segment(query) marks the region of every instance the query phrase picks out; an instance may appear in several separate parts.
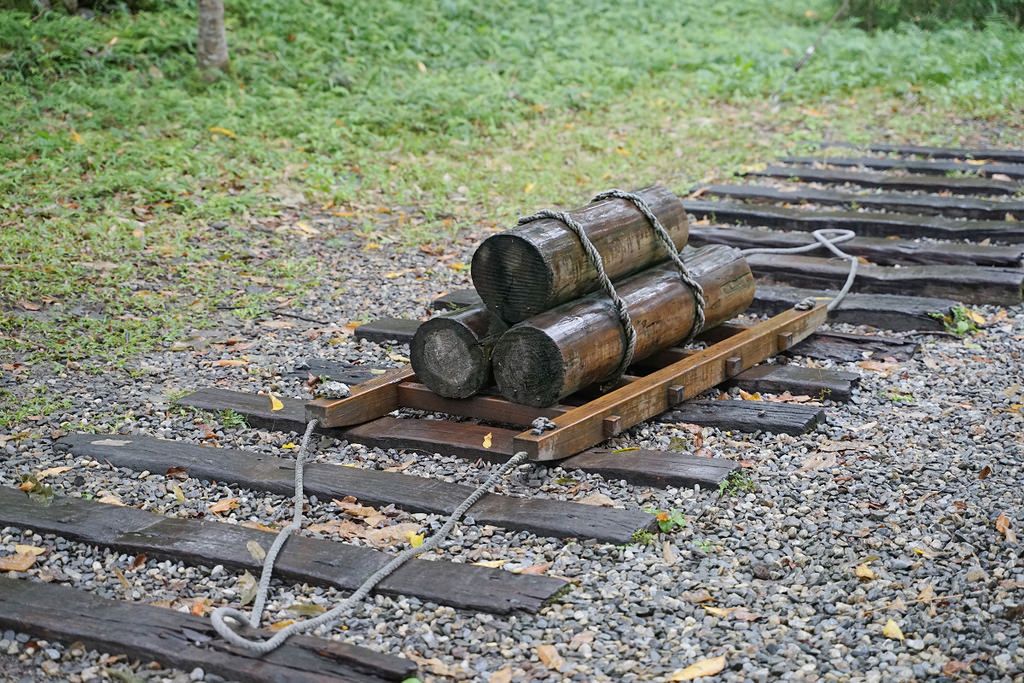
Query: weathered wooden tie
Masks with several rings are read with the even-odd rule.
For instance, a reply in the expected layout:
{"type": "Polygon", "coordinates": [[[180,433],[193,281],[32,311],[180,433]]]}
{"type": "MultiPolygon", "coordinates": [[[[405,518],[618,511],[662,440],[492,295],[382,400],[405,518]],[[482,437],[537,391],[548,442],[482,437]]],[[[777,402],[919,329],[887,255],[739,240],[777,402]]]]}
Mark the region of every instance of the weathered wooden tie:
{"type": "Polygon", "coordinates": [[[951,173],[968,173],[986,177],[1001,175],[1013,179],[1024,179],[1024,164],[1007,163],[984,160],[959,161],[949,160],[925,160],[870,157],[821,157],[791,156],[780,159],[780,162],[807,165],[821,164],[839,167],[852,167],[882,170],[891,170],[908,171],[928,175],[938,175],[945,176],[951,173]]]}
{"type": "Polygon", "coordinates": [[[1019,184],[982,178],[950,177],[939,178],[925,175],[896,175],[877,172],[862,172],[818,169],[810,167],[777,165],[769,165],[763,170],[745,172],[744,176],[759,177],[770,177],[831,184],[846,184],[883,189],[940,192],[969,195],[1014,195],[1019,189],[1019,184]]]}
{"type": "Polygon", "coordinates": [[[1024,164],[1024,150],[985,148],[946,148],[900,144],[893,144],[875,143],[861,144],[842,142],[820,142],[818,146],[827,147],[836,147],[869,151],[880,153],[892,153],[937,158],[943,158],[987,160],[1024,164]]]}
{"type": "MultiPolygon", "coordinates": [[[[131,507],[108,505],[82,498],[55,497],[48,505],[42,505],[16,489],[0,488],[0,524],[12,525],[125,552],[195,564],[220,565],[259,572],[262,565],[247,549],[252,542],[267,550],[275,539],[275,533],[216,521],[166,517],[131,507]]],[[[502,614],[518,611],[534,612],[566,585],[563,580],[542,576],[520,575],[470,564],[412,559],[376,586],[375,592],[388,595],[407,595],[459,608],[502,614]]],[[[394,557],[374,549],[296,535],[289,538],[275,565],[275,575],[289,580],[330,586],[350,592],[394,557]]],[[[99,459],[124,448],[146,449],[172,452],[183,443],[135,437],[125,447],[93,446],[94,441],[125,441],[117,436],[73,435],[58,442],[58,449],[99,459]]]]}
{"type": "Polygon", "coordinates": [[[825,420],[825,412],[821,407],[784,403],[771,403],[743,400],[700,400],[687,402],[654,418],[656,422],[667,423],[681,422],[706,425],[725,430],[751,433],[761,431],[769,433],[802,434],[812,430],[825,420]]]}
{"type": "MultiPolygon", "coordinates": [[[[380,683],[386,681],[402,681],[417,674],[417,666],[408,660],[336,641],[301,635],[294,636],[273,652],[261,656],[228,644],[214,631],[209,619],[164,608],[106,599],[95,594],[52,583],[43,583],[25,579],[0,578],[0,627],[30,634],[50,640],[81,643],[101,651],[125,654],[134,659],[159,662],[165,666],[189,671],[197,667],[230,680],[248,683],[336,683],[340,681],[355,683],[380,683]]],[[[242,628],[244,634],[266,638],[272,633],[242,628]]]]}

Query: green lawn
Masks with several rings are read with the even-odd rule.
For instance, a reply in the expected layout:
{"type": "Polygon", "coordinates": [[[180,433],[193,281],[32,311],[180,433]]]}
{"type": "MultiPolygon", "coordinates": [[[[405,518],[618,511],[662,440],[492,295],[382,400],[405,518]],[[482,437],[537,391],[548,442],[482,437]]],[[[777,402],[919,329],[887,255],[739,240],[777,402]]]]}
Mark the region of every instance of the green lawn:
{"type": "MultiPolygon", "coordinates": [[[[720,176],[824,136],[854,140],[891,138],[942,144],[977,141],[1020,147],[1024,142],[1024,41],[1019,31],[998,23],[979,31],[950,27],[930,33],[913,27],[870,35],[841,21],[806,68],[772,101],[787,72],[831,15],[836,3],[819,0],[715,3],[673,0],[559,3],[522,0],[507,3],[289,0],[239,0],[226,3],[233,73],[210,85],[194,69],[195,2],[166,0],[155,10],[84,18],[0,10],[0,357],[32,363],[74,361],[93,368],[115,365],[201,321],[226,297],[220,283],[245,271],[246,217],[266,216],[300,200],[349,216],[354,228],[372,234],[379,211],[403,205],[422,209],[389,237],[407,243],[444,240],[463,228],[507,225],[518,215],[549,204],[577,204],[602,188],[661,182],[683,192],[693,181],[720,176]],[[46,310],[50,300],[64,302],[52,315],[25,315],[25,304],[46,310]],[[213,221],[228,221],[229,230],[209,231],[213,221]]],[[[283,255],[264,274],[301,295],[303,264],[283,255]]],[[[229,301],[256,315],[269,295],[256,293],[229,301]]]]}

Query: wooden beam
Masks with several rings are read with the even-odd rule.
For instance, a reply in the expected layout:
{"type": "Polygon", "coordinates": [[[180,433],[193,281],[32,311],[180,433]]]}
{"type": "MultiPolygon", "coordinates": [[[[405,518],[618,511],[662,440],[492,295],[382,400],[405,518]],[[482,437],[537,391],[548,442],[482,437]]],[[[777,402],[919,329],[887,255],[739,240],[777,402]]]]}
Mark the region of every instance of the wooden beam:
{"type": "Polygon", "coordinates": [[[337,427],[357,424],[381,417],[399,408],[398,395],[398,385],[405,381],[415,381],[415,374],[410,364],[390,371],[370,381],[352,388],[350,397],[342,399],[318,399],[305,404],[306,421],[316,418],[323,427],[337,427]]]}
{"type": "MultiPolygon", "coordinates": [[[[1019,268],[1024,260],[1024,246],[992,246],[947,242],[940,243],[865,237],[857,237],[841,244],[840,248],[847,253],[865,258],[875,265],[968,265],[1013,268],[1019,268]]],[[[692,245],[722,244],[742,249],[781,248],[793,248],[817,243],[812,236],[805,232],[790,232],[768,231],[750,228],[722,226],[695,226],[691,228],[690,241],[692,245]]],[[[825,247],[809,254],[831,256],[825,247]]]]}
{"type": "Polygon", "coordinates": [[[537,435],[525,431],[514,438],[514,450],[525,450],[533,460],[547,460],[563,458],[599,444],[604,439],[603,422],[609,415],[619,415],[624,429],[655,416],[670,407],[668,392],[669,387],[680,384],[686,388],[684,398],[689,398],[725,380],[724,360],[732,355],[743,358],[743,367],[748,368],[779,352],[780,334],[791,333],[794,341],[802,340],[812,333],[826,318],[826,307],[822,304],[805,311],[790,310],[756,325],[691,357],[678,362],[575,409],[555,419],[556,429],[537,435]]]}
{"type": "Polygon", "coordinates": [[[937,158],[984,159],[1014,163],[1024,163],[1024,150],[985,148],[947,148],[898,144],[886,144],[878,143],[858,144],[842,142],[820,142],[818,146],[827,147],[838,147],[884,153],[894,153],[906,155],[913,155],[937,158]]]}
{"type": "MultiPolygon", "coordinates": [[[[77,453],[138,470],[163,471],[172,466],[185,466],[191,476],[284,495],[292,495],[294,464],[293,460],[229,449],[196,447],[174,442],[175,448],[154,448],[137,437],[104,438],[91,435],[77,435],[59,440],[77,453]]],[[[531,532],[541,536],[589,538],[616,543],[629,542],[636,531],[655,526],[654,516],[641,511],[590,506],[550,499],[528,499],[491,493],[486,495],[472,508],[471,515],[478,523],[531,532]]],[[[474,487],[397,473],[310,462],[304,467],[305,493],[326,500],[350,496],[373,507],[393,505],[407,511],[449,515],[473,491],[474,487]]]]}
{"type": "Polygon", "coordinates": [[[812,182],[836,184],[846,184],[894,190],[914,190],[932,192],[950,192],[955,194],[976,195],[1014,195],[1020,188],[1018,184],[979,178],[955,178],[947,177],[939,178],[922,175],[897,175],[884,173],[825,170],[808,167],[777,165],[769,165],[764,170],[744,172],[744,176],[786,178],[812,182]]]}
{"type": "MultiPolygon", "coordinates": [[[[794,396],[805,395],[820,400],[849,401],[852,397],[853,386],[861,379],[859,374],[821,368],[813,368],[787,364],[761,364],[753,367],[737,375],[729,380],[728,384],[750,392],[777,394],[788,392],[794,396]]],[[[798,348],[812,338],[810,337],[793,348],[798,348]]]]}
{"type": "Polygon", "coordinates": [[[394,343],[406,343],[406,339],[412,335],[419,325],[419,321],[391,317],[379,319],[359,326],[354,329],[353,334],[356,340],[371,341],[379,344],[394,343]]]}
{"type": "Polygon", "coordinates": [[[963,218],[1004,220],[1008,217],[1024,220],[1024,202],[1010,200],[998,201],[959,196],[946,196],[892,192],[853,193],[819,189],[808,185],[789,185],[782,187],[763,185],[740,185],[710,184],[695,187],[692,196],[711,196],[745,200],[766,201],[789,204],[807,203],[879,210],[901,213],[911,213],[963,218]]]}
{"type": "Polygon", "coordinates": [[[810,431],[825,420],[825,411],[820,407],[794,404],[739,400],[700,400],[686,402],[677,407],[658,416],[655,421],[664,423],[679,422],[710,426],[723,430],[750,433],[758,431],[796,435],[810,431]]]}
{"type": "Polygon", "coordinates": [[[971,160],[976,163],[952,160],[931,160],[899,159],[872,157],[820,157],[792,156],[779,160],[785,163],[860,168],[883,170],[897,170],[923,174],[945,176],[951,173],[968,173],[985,177],[1001,175],[1014,179],[1024,179],[1024,165],[983,160],[971,160]]]}
{"type": "Polygon", "coordinates": [[[946,218],[907,214],[808,211],[779,207],[723,202],[687,201],[687,210],[696,215],[715,221],[802,231],[811,231],[827,228],[851,229],[860,236],[913,238],[924,237],[948,240],[985,240],[1013,244],[1024,244],[1024,223],[1009,221],[959,221],[946,218]]]}
{"type": "MultiPolygon", "coordinates": [[[[852,291],[879,294],[898,294],[951,299],[966,303],[1012,306],[1020,303],[1024,292],[1024,269],[944,265],[891,267],[860,264],[852,291]]],[[[796,286],[821,289],[840,287],[848,276],[849,264],[845,260],[796,255],[754,254],[747,257],[748,264],[757,277],[796,286]]]]}
{"type": "MultiPolygon", "coordinates": [[[[48,506],[41,505],[16,489],[0,488],[0,523],[52,534],[87,544],[112,548],[122,552],[207,566],[220,565],[259,572],[262,566],[247,549],[252,542],[268,550],[275,538],[275,533],[216,521],[168,517],[130,507],[108,505],[82,498],[54,497],[48,506]]],[[[412,559],[377,585],[373,592],[388,595],[407,595],[459,608],[501,614],[523,611],[535,613],[565,585],[564,581],[547,577],[519,575],[464,563],[412,559]]],[[[333,587],[352,592],[369,576],[392,559],[392,554],[365,547],[296,535],[288,539],[275,565],[275,576],[292,581],[333,587]]],[[[99,438],[81,435],[61,440],[59,449],[100,458],[114,449],[89,449],[89,442],[99,438]]],[[[128,448],[173,451],[182,443],[135,437],[128,448]]]]}

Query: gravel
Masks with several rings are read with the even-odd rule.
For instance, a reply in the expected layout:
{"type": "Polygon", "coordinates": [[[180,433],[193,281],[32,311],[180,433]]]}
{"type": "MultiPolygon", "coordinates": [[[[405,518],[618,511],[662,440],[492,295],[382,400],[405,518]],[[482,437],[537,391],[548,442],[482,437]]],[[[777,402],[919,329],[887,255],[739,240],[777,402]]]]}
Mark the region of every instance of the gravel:
{"type": "MultiPolygon", "coordinates": [[[[1019,535],[1024,527],[1018,476],[1024,450],[1024,371],[1021,356],[1024,310],[977,308],[992,323],[975,337],[907,336],[923,343],[917,357],[877,372],[859,364],[797,359],[793,362],[858,372],[863,377],[850,404],[824,403],[828,422],[807,435],[734,434],[705,427],[702,442],[715,456],[743,461],[755,489],[721,497],[714,490],[641,487],[555,466],[523,466],[501,485],[502,494],[577,500],[604,493],[620,506],[683,510],[688,525],[647,544],[616,546],[585,540],[570,542],[468,523],[458,528],[448,549],[425,557],[463,562],[502,561],[509,571],[550,563],[546,573],[571,579],[572,588],[536,615],[498,616],[461,611],[410,597],[373,596],[325,636],[418,660],[424,680],[486,680],[503,670],[515,681],[660,681],[698,660],[725,654],[723,681],[823,681],[1024,680],[1024,563],[1020,548],[995,528],[1001,513],[1019,535]],[[890,619],[903,633],[902,641],[882,634],[890,619]],[[553,645],[562,663],[557,667],[542,645],[553,645]]],[[[464,236],[447,261],[416,249],[361,249],[366,242],[325,215],[294,216],[318,227],[324,239],[292,241],[253,231],[253,250],[310,256],[312,292],[283,311],[321,322],[279,316],[247,321],[225,311],[215,325],[138,359],[129,372],[91,373],[26,366],[0,375],[3,386],[24,397],[44,387],[67,400],[68,408],[10,428],[1,438],[0,486],[18,485],[21,475],[64,465],[71,469],[45,478],[56,494],[114,500],[170,516],[196,516],[218,500],[237,498],[238,507],[217,516],[222,523],[280,523],[291,518],[287,498],[227,485],[116,468],[53,450],[52,439],[72,431],[120,432],[287,456],[299,435],[251,429],[218,415],[178,408],[171,401],[183,392],[208,386],[309,398],[308,388],[292,370],[308,357],[379,366],[404,363],[406,346],[355,342],[346,323],[381,316],[424,317],[431,299],[451,288],[469,286],[464,264],[482,235],[464,236]],[[244,358],[247,365],[223,368],[214,361],[244,358]]],[[[25,543],[47,549],[20,579],[58,582],[107,597],[200,612],[239,601],[247,580],[236,570],[149,559],[133,568],[133,556],[24,529],[0,528],[0,556],[25,543]]],[[[0,632],[0,679],[15,681],[68,680],[219,681],[201,669],[178,671],[24,633],[0,632]]],[[[318,441],[313,460],[380,469],[401,466],[407,474],[468,483],[482,482],[494,466],[445,457],[375,449],[325,438],[318,441]]],[[[330,606],[344,596],[333,590],[275,580],[265,622],[295,618],[298,606],[330,606]]],[[[611,441],[615,447],[695,448],[694,436],[682,426],[644,424],[611,441]]],[[[341,514],[330,501],[309,500],[308,522],[327,521],[341,514]]],[[[391,511],[394,521],[419,521],[430,533],[443,522],[438,516],[391,511]]]]}

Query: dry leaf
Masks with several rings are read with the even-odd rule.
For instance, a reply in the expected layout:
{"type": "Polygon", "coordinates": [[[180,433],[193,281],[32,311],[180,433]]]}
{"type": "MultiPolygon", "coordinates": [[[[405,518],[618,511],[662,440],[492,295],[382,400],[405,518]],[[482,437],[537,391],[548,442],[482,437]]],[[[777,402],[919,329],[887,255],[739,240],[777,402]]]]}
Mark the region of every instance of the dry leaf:
{"type": "Polygon", "coordinates": [[[977,477],[980,481],[986,478],[990,475],[992,471],[990,466],[986,465],[979,473],[977,477]]]}
{"type": "Polygon", "coordinates": [[[558,653],[554,645],[546,644],[536,646],[536,653],[541,662],[548,669],[557,671],[560,670],[564,663],[563,659],[558,653]]]}
{"type": "Polygon", "coordinates": [[[235,367],[247,365],[248,361],[241,359],[223,359],[214,362],[214,365],[222,367],[235,367]]]}
{"type": "Polygon", "coordinates": [[[707,589],[698,589],[698,590],[682,592],[679,597],[689,602],[696,604],[712,600],[713,598],[707,589]]]}
{"type": "Polygon", "coordinates": [[[929,601],[935,597],[935,592],[931,584],[926,584],[924,588],[921,590],[916,599],[921,602],[925,602],[929,601]]]}
{"type": "Polygon", "coordinates": [[[402,363],[408,363],[411,361],[408,357],[395,353],[389,353],[388,356],[391,360],[402,363]]]}
{"type": "Polygon", "coordinates": [[[271,401],[271,411],[279,411],[283,409],[283,403],[275,396],[271,393],[268,392],[268,395],[271,401]]]}
{"type": "Polygon", "coordinates": [[[268,630],[272,632],[276,632],[281,630],[295,623],[294,620],[287,619],[280,621],[276,622],[268,626],[268,630]]]}
{"type": "Polygon", "coordinates": [[[608,507],[614,507],[614,502],[608,495],[597,493],[578,500],[577,502],[583,504],[608,507]]]}
{"type": "Polygon", "coordinates": [[[118,506],[125,506],[124,503],[115,495],[109,493],[96,500],[100,503],[118,506]]]}
{"type": "Polygon", "coordinates": [[[856,576],[863,579],[871,580],[875,578],[874,572],[868,567],[867,563],[862,563],[856,567],[855,572],[856,576]]]}
{"type": "Polygon", "coordinates": [[[122,572],[117,568],[115,567],[111,569],[121,584],[125,592],[130,596],[132,592],[132,587],[130,583],[126,578],[122,572]]]}
{"type": "Polygon", "coordinates": [[[70,466],[62,466],[58,467],[54,467],[46,469],[42,471],[35,475],[37,481],[42,479],[47,476],[60,474],[68,471],[73,468],[70,466]]]}
{"type": "Polygon", "coordinates": [[[16,554],[31,554],[34,556],[38,556],[46,552],[46,548],[22,544],[15,544],[14,548],[16,554]]]}
{"type": "Polygon", "coordinates": [[[705,605],[701,605],[708,613],[716,616],[723,617],[728,616],[735,608],[721,608],[705,605]]]}
{"type": "Polygon", "coordinates": [[[665,541],[662,548],[663,559],[667,565],[672,566],[676,563],[678,559],[672,545],[669,541],[665,541]]]}
{"type": "Polygon", "coordinates": [[[512,667],[509,665],[498,671],[491,674],[488,679],[488,683],[510,683],[512,676],[512,667]]]}
{"type": "Polygon", "coordinates": [[[248,521],[243,523],[239,525],[246,528],[256,529],[267,532],[275,533],[279,533],[281,529],[276,529],[255,521],[248,521]]]}
{"type": "Polygon", "coordinates": [[[178,502],[185,502],[186,499],[180,486],[175,482],[171,487],[173,494],[174,492],[175,497],[178,502]]]}
{"type": "Polygon", "coordinates": [[[237,498],[228,498],[217,502],[208,508],[209,513],[219,514],[240,507],[237,501],[237,498]]]}
{"type": "Polygon", "coordinates": [[[238,579],[235,586],[239,596],[239,601],[241,606],[245,606],[249,604],[254,600],[258,590],[258,583],[254,576],[246,570],[238,579]]]}
{"type": "Polygon", "coordinates": [[[941,671],[942,675],[947,676],[952,676],[962,671],[970,670],[973,662],[957,660],[949,660],[944,666],[941,671]]]}
{"type": "Polygon", "coordinates": [[[35,563],[36,557],[34,553],[29,552],[27,553],[20,553],[12,555],[0,556],[0,571],[7,571],[24,572],[35,563]]]}
{"type": "Polygon", "coordinates": [[[750,393],[740,389],[739,392],[740,397],[745,400],[757,401],[761,401],[763,400],[759,393],[750,393]]]}
{"type": "Polygon", "coordinates": [[[347,515],[363,518],[369,526],[374,527],[387,520],[387,516],[372,507],[357,505],[355,497],[349,496],[342,500],[334,499],[331,501],[347,515]]]}
{"type": "Polygon", "coordinates": [[[488,560],[480,561],[472,563],[473,565],[491,568],[500,568],[508,561],[503,559],[497,560],[488,560]]]}
{"type": "Polygon", "coordinates": [[[885,625],[882,632],[885,637],[892,639],[903,641],[904,635],[898,625],[893,619],[889,619],[885,625]]]}
{"type": "Polygon", "coordinates": [[[420,530],[420,523],[410,522],[397,524],[379,529],[367,529],[364,527],[359,527],[363,532],[361,536],[372,545],[379,547],[388,547],[406,540],[408,534],[411,530],[414,534],[420,530]]]}
{"type": "Polygon", "coordinates": [[[132,571],[144,565],[147,559],[146,553],[140,553],[133,559],[129,567],[129,571],[132,571]]]}
{"type": "Polygon", "coordinates": [[[595,637],[595,633],[591,631],[584,631],[574,635],[569,643],[569,648],[574,651],[584,644],[593,642],[595,637]]]}
{"type": "Polygon", "coordinates": [[[673,682],[690,681],[697,678],[715,675],[724,669],[726,661],[725,654],[720,656],[702,660],[672,674],[668,680],[673,682]]]}
{"type": "Polygon", "coordinates": [[[253,540],[251,540],[246,543],[246,548],[255,561],[262,562],[266,556],[266,552],[259,543],[253,540]]]}
{"type": "Polygon", "coordinates": [[[262,322],[259,324],[263,327],[271,329],[288,329],[296,327],[293,322],[286,320],[271,320],[262,322]]]}
{"type": "Polygon", "coordinates": [[[167,469],[164,477],[180,480],[184,480],[188,478],[187,468],[182,466],[172,466],[167,469]]]}
{"type": "Polygon", "coordinates": [[[1003,534],[1009,543],[1016,544],[1017,540],[1015,533],[1010,527],[1010,521],[1005,512],[1001,512],[997,519],[995,524],[996,530],[1003,534]]]}
{"type": "Polygon", "coordinates": [[[482,445],[483,448],[487,449],[491,448],[492,442],[492,432],[488,432],[483,438],[482,445]]]}
{"type": "Polygon", "coordinates": [[[552,566],[552,563],[542,563],[529,566],[515,573],[531,575],[541,575],[546,574],[547,570],[552,566]]]}
{"type": "Polygon", "coordinates": [[[899,368],[899,365],[894,363],[887,363],[871,360],[860,361],[859,365],[865,369],[880,373],[885,377],[899,368]]]}

